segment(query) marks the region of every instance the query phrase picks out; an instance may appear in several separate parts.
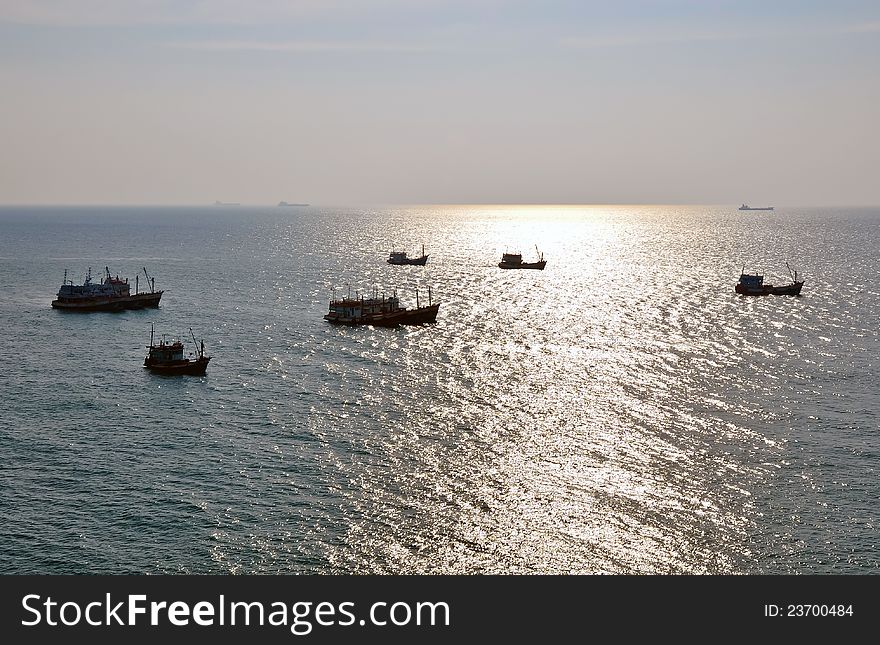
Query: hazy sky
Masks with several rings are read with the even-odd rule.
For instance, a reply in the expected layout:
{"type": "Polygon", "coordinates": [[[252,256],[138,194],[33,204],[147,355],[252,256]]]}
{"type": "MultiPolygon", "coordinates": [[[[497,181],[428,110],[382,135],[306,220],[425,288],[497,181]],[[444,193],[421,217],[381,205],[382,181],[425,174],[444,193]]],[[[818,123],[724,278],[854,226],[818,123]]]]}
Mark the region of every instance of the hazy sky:
{"type": "Polygon", "coordinates": [[[789,205],[880,205],[880,1],[464,0],[0,0],[0,204],[208,204],[216,200],[268,205],[282,200],[332,205],[378,203],[738,203],[789,205]]]}

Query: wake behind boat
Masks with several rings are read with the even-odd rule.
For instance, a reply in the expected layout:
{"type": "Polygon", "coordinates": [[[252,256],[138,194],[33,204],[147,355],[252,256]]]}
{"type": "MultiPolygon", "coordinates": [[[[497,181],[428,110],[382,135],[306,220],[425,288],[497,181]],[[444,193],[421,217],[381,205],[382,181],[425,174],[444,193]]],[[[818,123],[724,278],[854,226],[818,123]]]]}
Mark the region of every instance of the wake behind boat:
{"type": "Polygon", "coordinates": [[[141,293],[139,289],[139,274],[135,277],[136,293],[131,295],[129,281],[110,274],[109,267],[105,267],[105,274],[98,285],[92,282],[91,267],[90,267],[82,285],[75,285],[69,278],[66,269],[63,283],[57,294],[57,298],[50,303],[53,308],[71,311],[85,312],[102,311],[118,311],[129,309],[158,308],[163,291],[155,291],[155,278],[151,278],[144,267],[143,269],[150,290],[141,293]]]}

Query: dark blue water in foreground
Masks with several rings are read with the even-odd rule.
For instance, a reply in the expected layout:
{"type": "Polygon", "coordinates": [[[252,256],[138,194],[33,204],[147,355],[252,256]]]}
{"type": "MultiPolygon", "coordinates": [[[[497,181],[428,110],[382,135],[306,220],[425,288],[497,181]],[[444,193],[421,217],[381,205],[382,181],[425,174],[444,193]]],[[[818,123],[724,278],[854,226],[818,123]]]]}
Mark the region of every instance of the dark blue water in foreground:
{"type": "Polygon", "coordinates": [[[2,208],[0,223],[0,573],[878,573],[880,439],[878,358],[880,209],[784,209],[744,214],[731,207],[435,207],[389,209],[241,208],[2,208]],[[76,315],[49,308],[67,268],[76,282],[105,266],[131,280],[145,265],[165,292],[159,310],[76,315]],[[437,325],[405,329],[337,328],[322,321],[331,289],[396,291],[405,304],[414,304],[416,287],[442,301],[437,325]],[[172,378],[151,375],[141,367],[152,324],[160,334],[203,337],[212,360],[206,377],[172,378]],[[766,272],[768,282],[787,281],[786,259],[807,279],[802,297],[738,297],[732,289],[743,266],[766,272]],[[549,262],[544,272],[498,270],[502,250],[519,250],[530,260],[536,243],[549,262]],[[384,262],[392,246],[417,252],[424,241],[431,256],[426,267],[391,267],[384,262]]]}

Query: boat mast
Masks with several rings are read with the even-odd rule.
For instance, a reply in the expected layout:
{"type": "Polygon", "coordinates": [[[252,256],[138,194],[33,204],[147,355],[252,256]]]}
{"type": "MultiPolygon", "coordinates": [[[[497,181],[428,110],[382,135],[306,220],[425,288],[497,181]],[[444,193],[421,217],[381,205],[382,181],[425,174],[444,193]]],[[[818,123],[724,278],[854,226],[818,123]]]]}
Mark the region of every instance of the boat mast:
{"type": "Polygon", "coordinates": [[[151,335],[150,346],[152,349],[154,342],[154,326],[151,322],[151,335]]]}
{"type": "MultiPolygon", "coordinates": [[[[194,343],[197,348],[199,347],[199,344],[195,337],[193,332],[191,328],[190,329],[191,335],[193,339],[194,343]]],[[[202,343],[202,351],[201,351],[199,356],[201,357],[203,353],[203,340],[202,343]]]]}
{"type": "Polygon", "coordinates": [[[139,291],[139,274],[136,274],[136,295],[138,295],[139,291]]]}
{"type": "Polygon", "coordinates": [[[151,279],[147,272],[146,268],[144,266],[143,269],[148,282],[148,285],[151,285],[151,293],[155,293],[155,279],[153,278],[151,279]]]}
{"type": "Polygon", "coordinates": [[[417,287],[416,292],[416,307],[417,309],[420,308],[419,301],[419,291],[417,287]]]}
{"type": "Polygon", "coordinates": [[[429,308],[432,304],[432,301],[431,288],[432,287],[428,286],[429,308]]]}

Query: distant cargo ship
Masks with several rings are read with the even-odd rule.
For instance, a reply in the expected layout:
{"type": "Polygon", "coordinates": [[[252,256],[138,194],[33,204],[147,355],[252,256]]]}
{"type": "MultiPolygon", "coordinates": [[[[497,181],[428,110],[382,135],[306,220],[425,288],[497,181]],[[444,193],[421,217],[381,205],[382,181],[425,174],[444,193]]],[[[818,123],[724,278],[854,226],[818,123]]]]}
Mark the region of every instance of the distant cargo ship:
{"type": "Polygon", "coordinates": [[[289,203],[285,201],[281,201],[276,205],[279,207],[306,207],[310,205],[306,203],[289,203]]]}
{"type": "Polygon", "coordinates": [[[745,211],[774,211],[774,206],[762,207],[751,207],[745,203],[740,206],[738,210],[745,211]]]}

